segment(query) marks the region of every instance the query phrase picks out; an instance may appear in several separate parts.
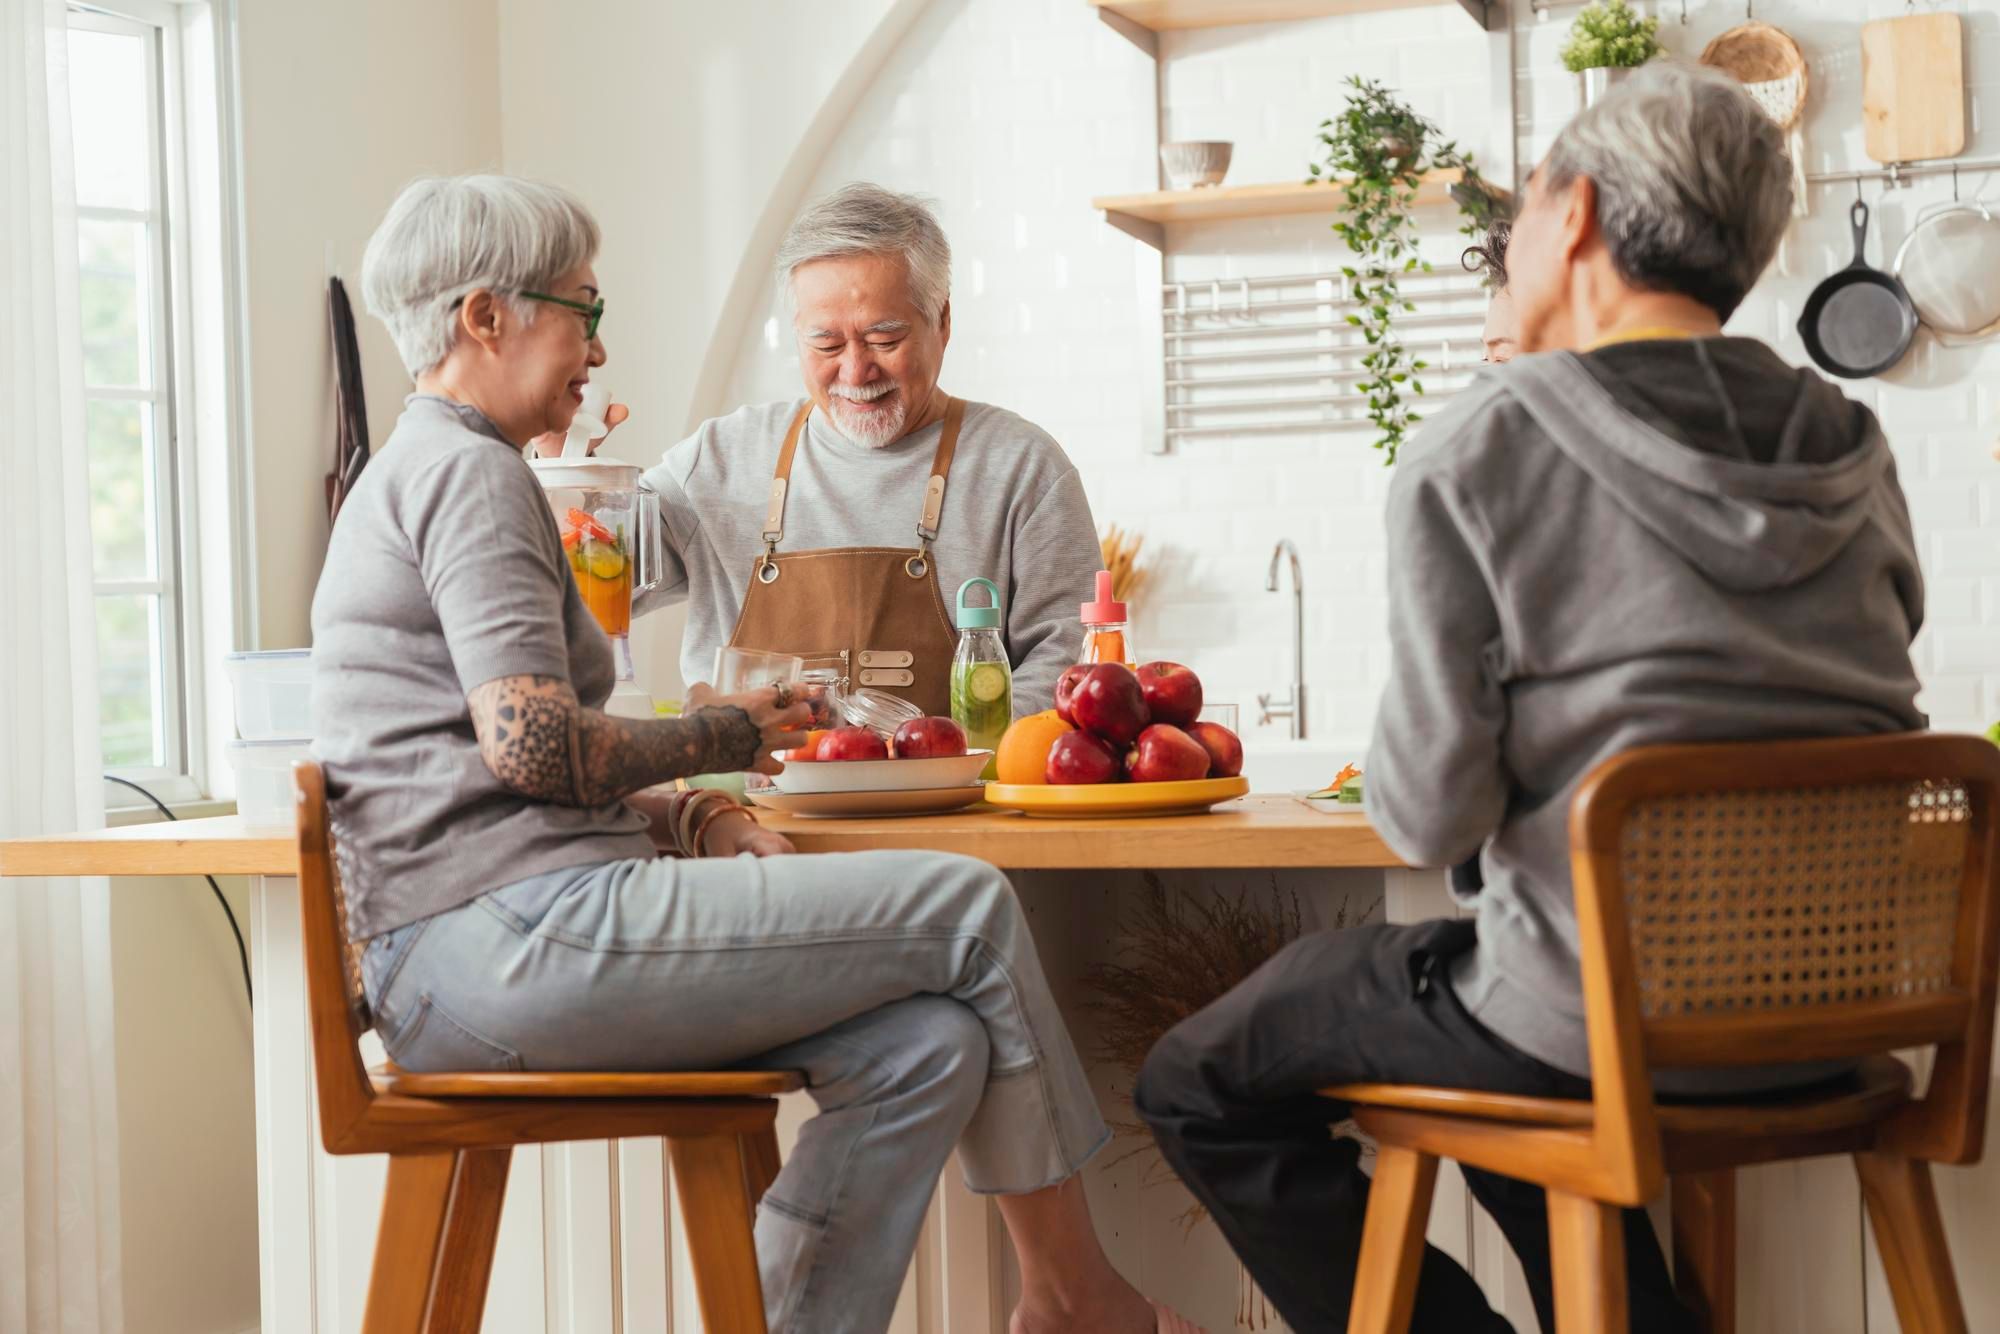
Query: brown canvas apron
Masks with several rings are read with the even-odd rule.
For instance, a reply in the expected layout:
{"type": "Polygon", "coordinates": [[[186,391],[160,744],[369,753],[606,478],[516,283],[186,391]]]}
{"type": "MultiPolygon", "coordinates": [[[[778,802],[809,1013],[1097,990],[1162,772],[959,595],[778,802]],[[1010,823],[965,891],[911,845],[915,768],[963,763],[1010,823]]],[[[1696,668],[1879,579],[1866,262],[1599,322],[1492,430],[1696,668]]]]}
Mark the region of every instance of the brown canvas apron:
{"type": "Polygon", "coordinates": [[[756,559],[746,598],[729,645],[799,655],[809,668],[838,669],[844,690],[870,686],[910,700],[931,716],[949,716],[949,675],[957,639],[937,578],[930,548],[937,535],[949,472],[964,412],[963,401],[948,398],[942,432],[925,493],[916,548],[836,548],[780,553],[790,476],[797,445],[812,407],[808,402],[792,420],[778,461],[762,536],[767,549],[756,559]]]}

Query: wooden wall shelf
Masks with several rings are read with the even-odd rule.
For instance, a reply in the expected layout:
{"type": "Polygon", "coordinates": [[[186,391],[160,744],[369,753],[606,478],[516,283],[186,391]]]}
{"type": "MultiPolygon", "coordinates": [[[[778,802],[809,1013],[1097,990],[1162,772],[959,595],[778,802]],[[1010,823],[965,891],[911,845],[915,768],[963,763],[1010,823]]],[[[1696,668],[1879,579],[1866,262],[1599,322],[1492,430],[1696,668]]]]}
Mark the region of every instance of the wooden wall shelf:
{"type": "MultiPolygon", "coordinates": [[[[1210,187],[1095,198],[1092,202],[1112,225],[1157,248],[1163,248],[1165,225],[1309,214],[1331,214],[1338,209],[1342,195],[1336,183],[1289,183],[1210,187]]],[[[1455,169],[1428,173],[1420,188],[1418,206],[1449,203],[1449,188],[1461,180],[1463,173],[1455,169]]]]}
{"type": "MultiPolygon", "coordinates": [[[[1089,0],[1104,15],[1113,15],[1140,29],[1151,32],[1306,19],[1329,16],[1417,8],[1432,8],[1454,0],[1089,0]]],[[[1488,0],[1456,0],[1457,4],[1485,28],[1489,6],[1488,0]]]]}

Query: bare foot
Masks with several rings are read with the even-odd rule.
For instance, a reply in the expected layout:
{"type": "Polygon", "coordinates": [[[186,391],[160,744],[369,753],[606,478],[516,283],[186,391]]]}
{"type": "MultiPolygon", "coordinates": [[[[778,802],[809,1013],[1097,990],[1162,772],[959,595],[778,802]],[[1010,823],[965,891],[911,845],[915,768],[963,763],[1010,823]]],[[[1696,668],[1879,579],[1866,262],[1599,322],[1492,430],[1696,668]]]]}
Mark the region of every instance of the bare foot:
{"type": "Polygon", "coordinates": [[[1163,1304],[1149,1302],[1128,1290],[1129,1294],[1100,1310],[1054,1311],[1032,1309],[1025,1300],[1010,1319],[1010,1334],[1137,1334],[1208,1334],[1204,1329],[1163,1304]]]}
{"type": "Polygon", "coordinates": [[[1039,1304],[1025,1296],[1010,1320],[1010,1334],[1104,1334],[1154,1334],[1158,1326],[1154,1308],[1134,1290],[1127,1287],[1122,1293],[1106,1294],[1105,1300],[1086,1307],[1057,1308],[1039,1304]]]}

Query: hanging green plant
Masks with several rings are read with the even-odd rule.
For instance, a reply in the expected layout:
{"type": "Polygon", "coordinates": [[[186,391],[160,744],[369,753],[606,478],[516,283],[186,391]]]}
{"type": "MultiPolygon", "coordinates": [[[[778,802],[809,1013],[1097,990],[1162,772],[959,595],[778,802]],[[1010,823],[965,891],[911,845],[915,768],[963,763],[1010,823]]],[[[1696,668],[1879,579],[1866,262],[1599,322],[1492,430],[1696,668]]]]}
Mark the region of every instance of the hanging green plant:
{"type": "Polygon", "coordinates": [[[1645,18],[1632,9],[1626,0],[1599,0],[1580,11],[1559,54],[1566,68],[1573,73],[1600,68],[1636,68],[1655,58],[1663,49],[1657,37],[1659,18],[1645,18]]]}
{"type": "Polygon", "coordinates": [[[1399,292],[1402,277],[1432,268],[1420,255],[1414,209],[1426,173],[1457,168],[1464,177],[1451,191],[1464,219],[1461,231],[1475,236],[1503,215],[1503,198],[1479,177],[1472,156],[1442,137],[1437,126],[1411,109],[1380,83],[1357,76],[1346,81],[1351,90],[1343,113],[1320,124],[1321,161],[1308,166],[1311,178],[1341,185],[1342,211],[1333,227],[1353,253],[1353,264],[1342,268],[1358,311],[1347,316],[1347,322],[1361,330],[1369,348],[1360,363],[1367,376],[1355,386],[1367,398],[1368,414],[1379,430],[1375,445],[1391,465],[1410,429],[1422,419],[1405,396],[1425,393],[1419,375],[1429,364],[1413,357],[1395,333],[1395,317],[1417,309],[1399,292]]]}

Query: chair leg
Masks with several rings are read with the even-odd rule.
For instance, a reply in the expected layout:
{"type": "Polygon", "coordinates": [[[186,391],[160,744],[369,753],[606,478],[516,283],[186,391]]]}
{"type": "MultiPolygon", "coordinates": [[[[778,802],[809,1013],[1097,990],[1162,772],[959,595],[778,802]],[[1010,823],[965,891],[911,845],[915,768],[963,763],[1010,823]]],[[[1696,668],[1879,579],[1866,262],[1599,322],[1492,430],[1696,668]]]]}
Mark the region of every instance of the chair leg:
{"type": "Polygon", "coordinates": [[[1898,1155],[1864,1152],[1854,1156],[1867,1208],[1903,1334],[1965,1334],[1968,1327],[1927,1162],[1898,1155]]]}
{"type": "Polygon", "coordinates": [[[1629,1327],[1625,1255],[1622,1217],[1619,1208],[1590,1198],[1549,1190],[1547,1194],[1557,1334],[1625,1334],[1629,1327]]]}
{"type": "Polygon", "coordinates": [[[443,1228],[442,1244],[435,1268],[426,1334],[480,1334],[512,1154],[511,1147],[459,1151],[443,1228]]]}
{"type": "Polygon", "coordinates": [[[669,1153],[704,1326],[712,1334],[768,1334],[754,1239],[745,1138],[731,1135],[668,1139],[669,1153]]]}
{"type": "Polygon", "coordinates": [[[1379,1147],[1364,1226],[1348,1326],[1349,1334],[1405,1334],[1410,1324],[1423,1259],[1427,1218],[1432,1203],[1438,1160],[1432,1155],[1385,1143],[1379,1147]]]}
{"type": "Polygon", "coordinates": [[[363,1323],[364,1334],[476,1334],[481,1322],[510,1158],[508,1149],[487,1149],[391,1156],[363,1323]]]}
{"type": "Polygon", "coordinates": [[[753,1207],[758,1204],[777,1176],[782,1166],[774,1120],[760,1131],[746,1134],[742,1138],[750,1200],[753,1207]]]}
{"type": "Polygon", "coordinates": [[[1736,1254],[1737,1244],[1735,1174],[1732,1168],[1700,1173],[1678,1174],[1671,1179],[1671,1213],[1675,1288],[1683,1303],[1696,1315],[1705,1334],[1736,1334],[1736,1254]]]}

